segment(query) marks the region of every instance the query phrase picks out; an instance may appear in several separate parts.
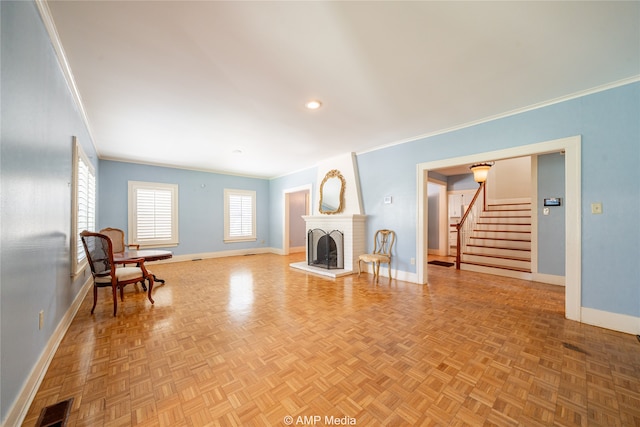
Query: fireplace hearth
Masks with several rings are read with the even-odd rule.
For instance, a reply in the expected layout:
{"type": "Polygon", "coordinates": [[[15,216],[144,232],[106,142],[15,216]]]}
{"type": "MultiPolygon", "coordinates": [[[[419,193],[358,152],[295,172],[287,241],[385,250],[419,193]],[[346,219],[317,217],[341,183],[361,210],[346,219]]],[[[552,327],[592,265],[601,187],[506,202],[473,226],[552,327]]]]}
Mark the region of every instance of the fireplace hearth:
{"type": "Polygon", "coordinates": [[[328,232],[318,228],[308,230],[308,234],[307,245],[308,243],[307,257],[308,265],[318,267],[329,269],[344,269],[344,233],[340,231],[336,230],[328,232]]]}

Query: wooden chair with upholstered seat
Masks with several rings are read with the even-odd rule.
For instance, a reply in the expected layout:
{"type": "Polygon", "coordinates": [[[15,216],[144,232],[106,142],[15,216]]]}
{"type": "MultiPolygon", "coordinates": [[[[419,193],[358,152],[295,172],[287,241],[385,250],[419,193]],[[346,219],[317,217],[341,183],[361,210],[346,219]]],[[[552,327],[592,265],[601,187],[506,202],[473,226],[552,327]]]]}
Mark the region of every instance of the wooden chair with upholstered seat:
{"type": "Polygon", "coordinates": [[[99,233],[106,235],[112,240],[113,250],[114,253],[120,253],[124,252],[127,247],[139,250],[140,246],[136,244],[129,244],[125,243],[125,234],[123,230],[116,228],[107,227],[99,231],[99,233]]]}
{"type": "Polygon", "coordinates": [[[373,268],[374,278],[379,279],[379,272],[380,264],[383,263],[388,264],[389,279],[391,280],[391,264],[392,250],[395,240],[395,232],[387,229],[383,229],[376,231],[374,238],[374,249],[372,253],[360,255],[358,260],[359,276],[361,272],[361,262],[369,263],[373,263],[373,268]]]}
{"type": "Polygon", "coordinates": [[[94,301],[91,311],[93,315],[97,302],[97,287],[111,287],[112,291],[114,308],[114,316],[116,316],[117,310],[117,291],[119,288],[121,301],[124,301],[124,287],[128,284],[148,280],[149,284],[148,291],[148,299],[153,305],[154,301],[151,296],[153,285],[153,275],[147,271],[144,265],[144,259],[130,259],[120,262],[124,266],[116,266],[114,261],[112,240],[105,234],[89,232],[85,230],[80,234],[81,238],[94,281],[93,291],[94,301]]]}
{"type": "MultiPolygon", "coordinates": [[[[127,248],[138,250],[140,249],[140,244],[130,244],[126,243],[125,234],[123,230],[116,228],[108,227],[100,230],[99,233],[103,234],[107,236],[111,239],[114,254],[124,253],[127,248]]],[[[147,290],[144,281],[140,281],[143,290],[147,290]]],[[[147,271],[151,274],[151,271],[147,271]]]]}

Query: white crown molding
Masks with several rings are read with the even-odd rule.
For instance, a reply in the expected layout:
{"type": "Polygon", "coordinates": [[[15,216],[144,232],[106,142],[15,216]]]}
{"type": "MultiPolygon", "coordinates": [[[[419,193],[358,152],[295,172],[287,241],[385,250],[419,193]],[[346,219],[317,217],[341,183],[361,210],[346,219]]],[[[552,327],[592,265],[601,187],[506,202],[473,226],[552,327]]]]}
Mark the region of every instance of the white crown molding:
{"type": "Polygon", "coordinates": [[[75,81],[70,65],[68,61],[47,2],[46,0],[35,0],[35,2],[44,25],[48,33],[65,79],[88,132],[96,154],[100,157],[97,147],[94,141],[93,133],[91,129],[87,114],[82,101],[81,96],[75,81]]]}
{"type": "Polygon", "coordinates": [[[570,94],[502,113],[436,131],[408,138],[355,153],[360,155],[423,139],[445,134],[489,122],[549,106],[570,100],[601,92],[633,83],[640,82],[640,75],[636,75],[630,77],[570,94]]]}

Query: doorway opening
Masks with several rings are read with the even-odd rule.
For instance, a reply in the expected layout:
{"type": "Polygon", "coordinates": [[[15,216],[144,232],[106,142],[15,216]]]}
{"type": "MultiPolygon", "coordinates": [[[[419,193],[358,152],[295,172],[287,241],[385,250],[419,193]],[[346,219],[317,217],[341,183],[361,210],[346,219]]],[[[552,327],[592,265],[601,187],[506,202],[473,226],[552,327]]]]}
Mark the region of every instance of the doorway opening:
{"type": "Polygon", "coordinates": [[[283,225],[283,255],[288,255],[291,253],[305,252],[306,226],[302,216],[310,215],[311,199],[311,184],[284,190],[283,225]]]}
{"type": "MultiPolygon", "coordinates": [[[[418,283],[428,284],[428,262],[427,258],[428,248],[428,198],[426,192],[429,171],[460,165],[496,160],[506,159],[558,152],[565,152],[565,227],[565,315],[567,319],[581,321],[581,136],[575,136],[540,143],[460,157],[418,164],[418,178],[417,183],[418,211],[416,229],[418,233],[416,253],[417,257],[416,272],[418,283]]],[[[537,212],[537,200],[532,200],[532,209],[537,212]]]]}

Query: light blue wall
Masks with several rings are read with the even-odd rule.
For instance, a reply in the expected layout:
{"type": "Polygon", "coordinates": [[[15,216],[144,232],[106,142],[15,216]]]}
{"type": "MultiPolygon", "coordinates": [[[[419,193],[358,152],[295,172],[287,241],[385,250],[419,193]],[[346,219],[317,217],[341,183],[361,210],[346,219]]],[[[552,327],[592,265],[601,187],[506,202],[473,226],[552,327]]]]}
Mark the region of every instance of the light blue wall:
{"type": "Polygon", "coordinates": [[[559,153],[555,153],[538,156],[538,170],[537,174],[538,200],[537,216],[538,220],[538,272],[546,274],[561,276],[565,276],[565,201],[565,171],[564,156],[559,153]],[[543,198],[561,197],[561,206],[555,207],[548,207],[550,215],[543,215],[543,198]]]}
{"type": "MultiPolygon", "coordinates": [[[[640,82],[630,84],[470,127],[363,154],[357,156],[364,208],[367,219],[367,236],[381,228],[395,228],[398,234],[396,250],[397,269],[409,272],[417,271],[409,261],[416,256],[416,164],[532,144],[582,134],[582,306],[604,311],[635,316],[640,316],[640,263],[628,261],[640,258],[640,176],[640,119],[640,82]],[[590,204],[595,201],[603,201],[604,215],[590,215],[590,204]],[[384,206],[381,202],[386,195],[393,195],[393,204],[384,206]],[[379,170],[388,170],[391,165],[391,173],[380,175],[379,170]]],[[[279,205],[281,195],[272,193],[272,205],[279,205]]],[[[302,173],[288,177],[294,181],[302,173]]],[[[272,216],[272,224],[278,223],[276,217],[272,216]]]]}
{"type": "Polygon", "coordinates": [[[98,194],[100,207],[98,228],[110,227],[121,228],[128,234],[128,181],[141,181],[158,183],[177,184],[179,188],[179,246],[167,248],[177,255],[193,255],[224,251],[269,247],[269,227],[270,197],[268,180],[188,170],[101,160],[100,166],[98,194]],[[256,190],[256,210],[257,242],[224,243],[224,189],[256,190]]]}
{"type": "Polygon", "coordinates": [[[451,191],[474,190],[475,192],[478,188],[478,183],[474,180],[472,172],[467,174],[453,175],[448,177],[447,182],[447,190],[451,191]]]}
{"type": "Polygon", "coordinates": [[[64,79],[55,54],[34,3],[1,1],[0,5],[1,57],[0,85],[1,93],[0,172],[1,189],[0,296],[0,361],[0,418],[4,420],[57,326],[80,290],[85,278],[71,279],[70,253],[72,154],[72,135],[77,136],[85,151],[96,167],[95,153],[87,131],[64,79]],[[38,330],[38,312],[44,309],[44,328],[38,330]]]}
{"type": "MultiPolygon", "coordinates": [[[[1,57],[1,89],[0,174],[1,181],[0,294],[1,324],[0,347],[1,365],[0,416],[3,420],[63,315],[79,291],[82,280],[70,281],[69,249],[71,214],[71,136],[76,134],[88,155],[96,159],[89,135],[74,104],[34,3],[1,1],[0,5],[1,57]],[[38,331],[38,311],[45,310],[45,327],[38,331]]],[[[633,261],[640,258],[640,181],[640,83],[635,83],[448,133],[422,139],[357,156],[368,237],[378,228],[394,228],[398,234],[394,267],[407,272],[416,272],[409,259],[416,256],[416,164],[541,142],[582,134],[582,306],[640,317],[640,263],[633,261]],[[590,204],[597,201],[603,203],[603,215],[591,215],[590,204]],[[390,194],[394,203],[385,205],[381,202],[390,194]],[[378,173],[391,167],[390,174],[378,173]]],[[[282,248],[283,190],[309,184],[317,188],[315,168],[267,181],[230,176],[103,161],[98,166],[98,226],[126,226],[126,183],[127,179],[177,183],[180,187],[180,246],[172,249],[178,255],[263,246],[282,248]],[[255,189],[258,193],[258,241],[254,244],[222,244],[222,191],[225,187],[255,189]]]]}

